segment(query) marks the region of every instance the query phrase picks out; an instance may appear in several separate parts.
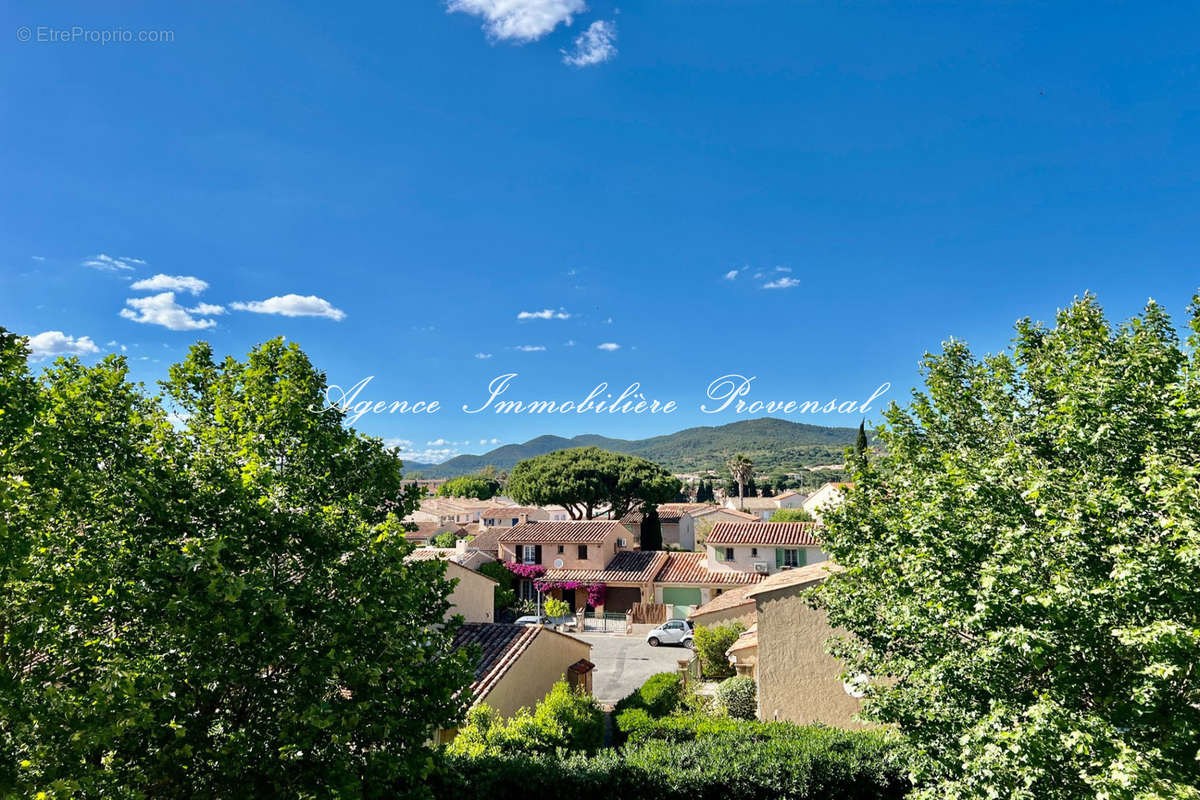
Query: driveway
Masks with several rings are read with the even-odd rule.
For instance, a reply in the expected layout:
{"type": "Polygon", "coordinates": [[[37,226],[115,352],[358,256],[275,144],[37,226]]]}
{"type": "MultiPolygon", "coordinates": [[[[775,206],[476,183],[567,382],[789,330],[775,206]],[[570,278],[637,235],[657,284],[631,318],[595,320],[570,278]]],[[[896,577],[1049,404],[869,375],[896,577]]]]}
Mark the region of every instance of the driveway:
{"type": "Polygon", "coordinates": [[[663,645],[655,648],[646,643],[644,632],[630,636],[592,633],[575,633],[570,635],[593,644],[590,659],[596,666],[593,675],[593,694],[601,703],[612,704],[623,698],[643,684],[651,675],[661,672],[676,672],[678,667],[677,660],[691,658],[691,651],[681,646],[663,645]]]}

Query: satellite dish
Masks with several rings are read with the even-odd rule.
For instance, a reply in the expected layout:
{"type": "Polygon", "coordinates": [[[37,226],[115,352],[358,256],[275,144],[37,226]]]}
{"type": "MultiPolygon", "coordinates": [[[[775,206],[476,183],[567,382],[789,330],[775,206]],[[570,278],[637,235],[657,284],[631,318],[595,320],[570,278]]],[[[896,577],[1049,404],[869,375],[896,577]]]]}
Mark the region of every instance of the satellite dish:
{"type": "Polygon", "coordinates": [[[559,558],[554,560],[554,567],[557,569],[561,569],[564,564],[563,559],[559,558]]]}

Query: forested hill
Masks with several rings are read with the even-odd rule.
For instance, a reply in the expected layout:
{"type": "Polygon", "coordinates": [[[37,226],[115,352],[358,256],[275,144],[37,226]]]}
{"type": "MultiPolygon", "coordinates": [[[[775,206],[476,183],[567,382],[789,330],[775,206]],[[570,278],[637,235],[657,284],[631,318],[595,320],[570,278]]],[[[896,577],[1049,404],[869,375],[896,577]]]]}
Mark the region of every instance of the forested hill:
{"type": "Polygon", "coordinates": [[[745,453],[753,460],[757,471],[770,473],[796,471],[811,466],[842,463],[845,448],[853,445],[857,432],[855,428],[817,426],[774,418],[760,418],[711,427],[694,427],[670,434],[639,440],[624,440],[589,434],[568,438],[550,435],[541,436],[520,444],[505,445],[480,455],[463,455],[435,465],[410,462],[405,465],[407,474],[418,472],[425,477],[451,477],[471,473],[491,464],[499,470],[510,470],[517,462],[530,457],[567,448],[589,446],[640,456],[656,462],[674,472],[688,473],[710,469],[724,473],[726,459],[737,453],[745,453]]]}

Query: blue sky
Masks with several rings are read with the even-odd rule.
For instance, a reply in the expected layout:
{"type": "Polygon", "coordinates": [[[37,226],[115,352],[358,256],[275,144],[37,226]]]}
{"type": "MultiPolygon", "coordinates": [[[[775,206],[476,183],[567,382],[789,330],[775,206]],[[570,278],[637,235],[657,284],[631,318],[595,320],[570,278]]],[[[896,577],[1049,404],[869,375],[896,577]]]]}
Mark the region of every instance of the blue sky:
{"type": "MultiPolygon", "coordinates": [[[[46,351],[125,351],[138,378],[151,383],[199,337],[235,355],[276,334],[298,341],[336,384],[376,376],[362,398],[441,401],[443,411],[422,417],[367,416],[359,428],[404,443],[411,454],[439,458],[550,433],[637,437],[740,418],[699,413],[709,381],[728,372],[756,376],[754,399],[863,398],[886,381],[902,399],[922,354],[953,334],[983,351],[1002,348],[1019,316],[1046,319],[1083,290],[1095,291],[1114,319],[1130,315],[1152,296],[1180,318],[1200,278],[1196,265],[1200,202],[1200,7],[1181,4],[871,4],[674,0],[623,4],[598,0],[407,0],[335,7],[325,3],[9,3],[3,12],[0,149],[0,325],[39,338],[46,351]],[[515,371],[514,399],[580,399],[600,381],[679,402],[672,416],[502,418],[459,411],[482,400],[492,377],[515,371]],[[171,42],[93,41],[112,30],[170,32],[171,42]]],[[[858,424],[834,414],[791,417],[820,424],[858,424]]]]}

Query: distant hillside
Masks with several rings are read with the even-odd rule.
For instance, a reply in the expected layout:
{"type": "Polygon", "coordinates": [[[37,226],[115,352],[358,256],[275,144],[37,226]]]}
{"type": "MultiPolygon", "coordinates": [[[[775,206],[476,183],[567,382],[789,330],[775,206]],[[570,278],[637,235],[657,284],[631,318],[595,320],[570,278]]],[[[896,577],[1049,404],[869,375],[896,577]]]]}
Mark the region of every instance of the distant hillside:
{"type": "Polygon", "coordinates": [[[505,445],[481,455],[462,455],[437,465],[407,462],[406,473],[420,472],[424,477],[453,477],[474,472],[490,464],[500,470],[509,470],[519,461],[541,454],[574,447],[589,446],[640,456],[656,462],[676,473],[690,473],[713,469],[723,474],[726,459],[739,452],[747,454],[761,473],[791,472],[818,465],[841,463],[845,448],[854,445],[856,428],[825,427],[772,418],[759,418],[713,427],[698,427],[641,440],[624,440],[589,434],[568,438],[549,435],[541,436],[521,444],[505,445]]]}

